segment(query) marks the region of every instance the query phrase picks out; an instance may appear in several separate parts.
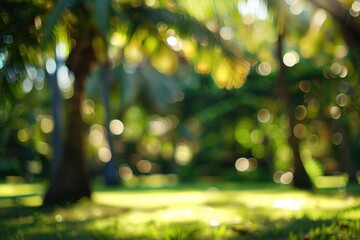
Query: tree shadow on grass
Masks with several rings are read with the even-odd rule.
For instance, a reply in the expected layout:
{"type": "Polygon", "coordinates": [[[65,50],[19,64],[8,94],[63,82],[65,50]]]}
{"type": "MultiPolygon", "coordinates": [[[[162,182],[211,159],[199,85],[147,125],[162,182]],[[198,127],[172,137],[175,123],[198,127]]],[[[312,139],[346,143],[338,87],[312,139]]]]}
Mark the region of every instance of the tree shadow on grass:
{"type": "Polygon", "coordinates": [[[91,229],[97,222],[109,220],[110,221],[122,215],[127,213],[130,209],[112,207],[93,203],[93,202],[88,201],[69,206],[47,207],[38,207],[16,206],[4,208],[0,208],[0,239],[74,239],[102,239],[93,235],[97,232],[91,229]]]}

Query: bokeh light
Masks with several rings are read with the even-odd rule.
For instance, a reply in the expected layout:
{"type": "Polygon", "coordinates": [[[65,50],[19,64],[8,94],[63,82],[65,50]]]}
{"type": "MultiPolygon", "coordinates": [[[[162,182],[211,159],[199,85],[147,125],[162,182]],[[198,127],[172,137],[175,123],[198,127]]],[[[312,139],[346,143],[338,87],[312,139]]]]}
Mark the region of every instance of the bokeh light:
{"type": "Polygon", "coordinates": [[[237,171],[242,172],[244,172],[248,170],[250,165],[249,160],[246,158],[242,157],[238,159],[237,159],[235,163],[235,167],[237,171]]]}
{"type": "Polygon", "coordinates": [[[140,173],[142,173],[146,174],[151,172],[152,168],[152,163],[150,161],[146,160],[142,159],[144,160],[140,160],[136,165],[137,168],[140,173]]]}
{"type": "Polygon", "coordinates": [[[44,116],[44,118],[43,116],[40,124],[41,128],[44,133],[51,133],[53,131],[54,125],[53,121],[51,116],[44,116]]]}
{"type": "Polygon", "coordinates": [[[121,135],[123,133],[124,129],[124,125],[121,121],[117,119],[112,119],[114,120],[111,120],[109,127],[110,127],[110,131],[115,135],[121,135]]]}
{"type": "Polygon", "coordinates": [[[266,123],[270,121],[271,115],[269,110],[264,108],[262,109],[260,109],[257,115],[257,117],[259,121],[259,122],[264,123],[266,123]]]}
{"type": "Polygon", "coordinates": [[[256,69],[258,73],[259,74],[263,76],[266,76],[270,74],[272,70],[272,68],[270,64],[271,63],[265,62],[261,62],[256,69]]]}
{"type": "Polygon", "coordinates": [[[283,57],[283,61],[286,66],[291,67],[298,63],[300,59],[300,58],[299,54],[295,51],[290,51],[292,52],[287,52],[283,57]]]}
{"type": "Polygon", "coordinates": [[[90,143],[94,146],[100,146],[103,142],[105,138],[104,133],[105,132],[102,126],[98,124],[95,124],[90,127],[89,139],[90,143]]]}
{"type": "Polygon", "coordinates": [[[184,166],[189,164],[192,159],[192,155],[193,155],[191,148],[185,143],[180,143],[176,146],[175,151],[175,160],[178,165],[184,166]]]}
{"type": "Polygon", "coordinates": [[[103,147],[99,149],[98,154],[99,159],[103,162],[105,162],[105,163],[110,161],[112,157],[112,153],[111,153],[110,149],[107,148],[107,147],[103,147]]]}
{"type": "Polygon", "coordinates": [[[293,180],[293,173],[289,171],[284,173],[283,173],[280,178],[280,183],[284,184],[285,185],[290,184],[293,180]]]}

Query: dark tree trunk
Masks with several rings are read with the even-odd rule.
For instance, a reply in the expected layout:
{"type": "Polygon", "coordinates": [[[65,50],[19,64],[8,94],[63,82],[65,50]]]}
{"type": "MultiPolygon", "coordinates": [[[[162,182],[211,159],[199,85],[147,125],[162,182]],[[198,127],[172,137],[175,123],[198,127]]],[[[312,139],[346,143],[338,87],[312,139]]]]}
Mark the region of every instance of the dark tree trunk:
{"type": "Polygon", "coordinates": [[[112,155],[110,161],[105,164],[103,171],[105,181],[106,185],[118,185],[119,183],[119,179],[116,164],[114,158],[113,144],[112,141],[110,127],[109,129],[111,115],[110,112],[110,106],[109,91],[111,83],[112,77],[111,70],[108,62],[102,66],[101,72],[102,80],[103,100],[105,108],[105,124],[106,134],[110,150],[112,155]]]}
{"type": "Polygon", "coordinates": [[[63,204],[69,202],[74,202],[84,197],[90,197],[91,194],[90,179],[87,165],[83,150],[83,122],[81,118],[81,104],[83,96],[84,83],[96,59],[93,47],[92,42],[96,33],[91,27],[87,27],[83,32],[79,32],[76,46],[71,52],[67,61],[68,68],[73,72],[75,77],[74,88],[74,94],[70,101],[69,120],[67,127],[64,145],[64,149],[60,164],[54,173],[48,190],[43,201],[44,205],[63,204]]]}
{"type": "Polygon", "coordinates": [[[62,147],[61,140],[61,128],[60,124],[61,120],[60,121],[61,111],[61,101],[60,90],[57,83],[56,72],[53,74],[49,74],[49,79],[51,87],[52,97],[52,113],[54,121],[54,129],[52,135],[53,156],[52,167],[52,173],[56,172],[56,170],[59,166],[61,159],[61,151],[62,147]]]}
{"type": "Polygon", "coordinates": [[[289,98],[287,82],[286,75],[286,69],[282,59],[283,53],[282,47],[283,43],[284,30],[280,29],[278,37],[278,41],[277,54],[279,66],[278,84],[279,88],[279,94],[284,106],[288,119],[288,123],[290,131],[290,137],[289,142],[292,149],[294,159],[294,165],[295,171],[294,169],[293,186],[302,189],[312,189],[313,186],[309,176],[306,171],[303,164],[299,151],[299,139],[294,135],[293,130],[296,124],[296,121],[294,117],[294,112],[289,98]]]}

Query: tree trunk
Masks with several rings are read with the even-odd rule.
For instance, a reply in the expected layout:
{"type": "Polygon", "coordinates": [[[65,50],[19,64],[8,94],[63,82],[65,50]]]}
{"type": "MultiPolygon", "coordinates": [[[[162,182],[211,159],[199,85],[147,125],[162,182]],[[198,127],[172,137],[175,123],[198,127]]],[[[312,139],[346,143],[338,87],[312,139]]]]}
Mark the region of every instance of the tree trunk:
{"type": "Polygon", "coordinates": [[[61,101],[60,90],[57,83],[56,72],[53,74],[49,74],[49,79],[51,87],[52,99],[52,112],[54,123],[54,129],[52,135],[53,156],[52,165],[52,173],[56,172],[56,170],[59,166],[61,159],[61,151],[62,147],[61,140],[61,128],[60,124],[61,120],[60,121],[61,111],[61,101]]]}
{"type": "Polygon", "coordinates": [[[112,144],[111,132],[109,127],[110,123],[110,112],[109,91],[111,83],[111,80],[112,76],[110,68],[109,63],[105,63],[102,67],[101,72],[102,80],[103,100],[105,108],[105,124],[106,134],[109,146],[111,153],[111,157],[110,161],[105,164],[103,171],[105,181],[106,185],[118,185],[119,183],[119,179],[115,161],[114,159],[113,142],[112,144]]]}
{"type": "Polygon", "coordinates": [[[73,72],[75,77],[74,88],[74,94],[70,101],[69,120],[66,133],[63,153],[60,164],[53,176],[48,190],[44,198],[43,205],[63,204],[69,202],[74,202],[84,197],[90,197],[91,193],[90,180],[89,172],[83,150],[83,122],[81,118],[81,106],[83,95],[84,85],[86,78],[90,72],[92,66],[96,60],[92,42],[96,33],[93,28],[89,27],[83,32],[78,34],[79,38],[75,47],[71,52],[67,61],[68,68],[73,72]]]}
{"type": "Polygon", "coordinates": [[[295,120],[292,106],[289,98],[288,91],[287,81],[285,71],[286,71],[285,66],[282,59],[283,53],[282,49],[283,41],[284,30],[280,29],[278,37],[278,41],[277,54],[279,66],[278,84],[279,88],[279,93],[280,97],[283,102],[288,119],[288,123],[290,131],[290,137],[289,142],[292,149],[294,160],[294,165],[295,171],[294,169],[293,183],[294,187],[302,189],[312,189],[313,186],[309,176],[306,171],[300,156],[299,149],[299,140],[294,134],[293,130],[296,124],[296,120],[295,120]]]}

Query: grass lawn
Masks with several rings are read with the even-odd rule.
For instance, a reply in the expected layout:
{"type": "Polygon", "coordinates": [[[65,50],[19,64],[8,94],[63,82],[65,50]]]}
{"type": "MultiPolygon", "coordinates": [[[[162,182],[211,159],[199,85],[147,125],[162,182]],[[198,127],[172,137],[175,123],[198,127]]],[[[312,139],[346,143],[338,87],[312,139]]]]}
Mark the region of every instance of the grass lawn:
{"type": "Polygon", "coordinates": [[[354,186],[355,191],[337,190],[312,193],[297,190],[272,184],[225,184],[198,184],[190,186],[179,186],[172,188],[155,189],[123,188],[112,188],[96,187],[91,201],[85,200],[67,207],[56,207],[52,209],[44,209],[40,207],[44,184],[5,184],[0,184],[0,239],[161,239],[344,239],[360,239],[360,204],[359,185],[354,186]]]}

